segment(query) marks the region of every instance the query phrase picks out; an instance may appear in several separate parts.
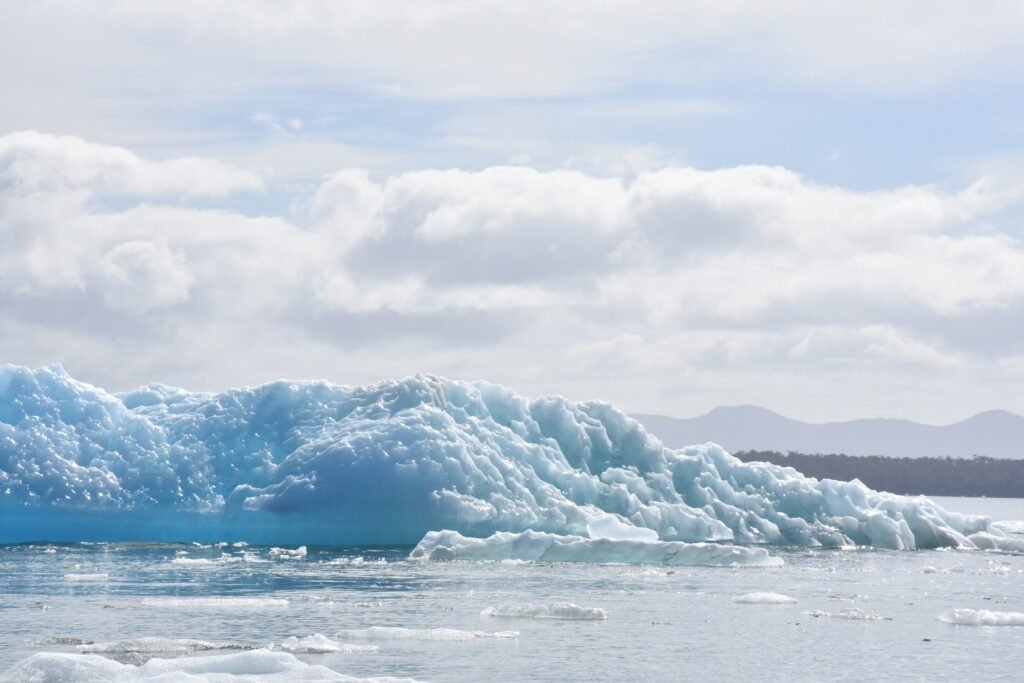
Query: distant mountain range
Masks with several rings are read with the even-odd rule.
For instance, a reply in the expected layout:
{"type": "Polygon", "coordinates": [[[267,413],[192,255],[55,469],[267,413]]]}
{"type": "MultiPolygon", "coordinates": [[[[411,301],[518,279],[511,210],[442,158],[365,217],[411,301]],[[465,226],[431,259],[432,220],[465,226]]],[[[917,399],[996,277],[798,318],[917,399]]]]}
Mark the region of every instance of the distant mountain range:
{"type": "Polygon", "coordinates": [[[955,424],[940,426],[928,425],[900,419],[868,419],[818,424],[796,421],[757,406],[717,407],[705,415],[687,419],[656,415],[634,414],[647,430],[669,447],[677,448],[712,441],[733,452],[746,450],[857,455],[884,455],[894,457],[920,457],[937,456],[968,457],[982,455],[998,458],[1024,459],[1024,417],[1002,410],[987,411],[955,424]]]}

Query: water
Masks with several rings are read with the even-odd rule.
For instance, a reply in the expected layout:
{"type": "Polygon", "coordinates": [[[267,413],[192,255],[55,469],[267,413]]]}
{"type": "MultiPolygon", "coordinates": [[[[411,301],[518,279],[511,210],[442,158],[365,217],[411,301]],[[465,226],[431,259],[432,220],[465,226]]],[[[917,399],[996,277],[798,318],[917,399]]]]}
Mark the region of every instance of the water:
{"type": "MultiPolygon", "coordinates": [[[[950,625],[938,617],[952,608],[1024,613],[1024,556],[976,551],[776,550],[786,563],[782,568],[669,568],[650,566],[468,562],[434,563],[408,561],[409,548],[309,548],[305,556],[270,549],[163,544],[51,545],[0,546],[0,672],[36,652],[78,652],[77,639],[97,643],[146,637],[204,640],[239,648],[279,646],[287,637],[321,634],[337,641],[377,645],[377,651],[296,655],[302,660],[355,676],[402,676],[431,681],[806,680],[1017,680],[1024,661],[1024,628],[950,625]],[[489,607],[557,604],[603,609],[607,619],[516,618],[481,615],[489,607]],[[403,632],[407,636],[466,639],[367,638],[375,633],[337,634],[377,626],[474,632],[403,632]],[[793,603],[736,602],[735,597],[767,591],[796,599],[793,603]]],[[[941,499],[952,510],[992,512],[996,518],[1024,520],[1024,500],[941,499]]],[[[149,655],[138,652],[107,654],[137,665],[149,655]]],[[[188,656],[222,655],[218,650],[188,656]]]]}

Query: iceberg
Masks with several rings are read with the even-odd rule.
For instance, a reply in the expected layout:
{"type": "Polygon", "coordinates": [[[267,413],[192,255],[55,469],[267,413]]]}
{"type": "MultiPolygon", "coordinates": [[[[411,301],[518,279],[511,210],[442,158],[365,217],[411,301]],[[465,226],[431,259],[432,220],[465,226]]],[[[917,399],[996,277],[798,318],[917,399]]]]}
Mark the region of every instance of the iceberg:
{"type": "Polygon", "coordinates": [[[283,381],[214,393],[196,392],[155,384],[116,394],[71,378],[59,365],[34,369],[0,365],[0,542],[142,540],[215,542],[225,538],[276,546],[316,545],[417,544],[432,531],[449,530],[466,538],[505,538],[496,535],[551,534],[548,553],[603,546],[628,559],[630,552],[665,553],[677,544],[829,546],[866,545],[895,549],[975,546],[971,534],[987,547],[1000,546],[1002,534],[986,517],[950,513],[928,500],[876,492],[859,483],[806,478],[790,468],[740,461],[712,443],[670,450],[634,420],[603,401],[572,402],[558,396],[529,400],[498,384],[449,380],[426,374],[365,386],[283,381]]]}

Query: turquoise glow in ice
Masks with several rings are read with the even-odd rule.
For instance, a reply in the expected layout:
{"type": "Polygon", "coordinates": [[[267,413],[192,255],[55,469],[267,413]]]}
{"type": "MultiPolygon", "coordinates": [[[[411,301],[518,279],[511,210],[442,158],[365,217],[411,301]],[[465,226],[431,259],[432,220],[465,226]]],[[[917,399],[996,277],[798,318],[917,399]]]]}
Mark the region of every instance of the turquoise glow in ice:
{"type": "Polygon", "coordinates": [[[712,444],[671,451],[629,417],[603,402],[573,403],[556,396],[529,401],[506,388],[484,382],[461,382],[423,375],[367,386],[340,386],[322,382],[281,382],[217,393],[195,393],[156,384],[118,395],[72,379],[60,366],[33,369],[3,365],[0,376],[0,543],[33,540],[243,540],[266,543],[355,544],[415,544],[430,530],[450,529],[471,536],[532,531],[635,543],[704,541],[797,546],[864,544],[899,549],[972,545],[969,534],[992,531],[987,518],[950,514],[928,501],[873,492],[858,482],[817,481],[776,465],[742,463],[712,444]]]}

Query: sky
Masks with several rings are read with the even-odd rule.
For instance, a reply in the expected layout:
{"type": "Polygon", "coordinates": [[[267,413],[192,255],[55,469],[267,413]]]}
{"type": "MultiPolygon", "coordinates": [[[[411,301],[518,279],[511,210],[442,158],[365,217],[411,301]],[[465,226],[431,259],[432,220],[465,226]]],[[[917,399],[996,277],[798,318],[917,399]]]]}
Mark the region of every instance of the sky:
{"type": "Polygon", "coordinates": [[[0,361],[35,366],[59,362],[78,379],[119,391],[154,381],[208,391],[284,378],[359,384],[421,372],[501,382],[524,394],[608,400],[625,410],[688,417],[721,405],[758,404],[798,419],[822,421],[884,416],[946,424],[995,407],[1024,413],[1024,50],[1024,8],[1017,2],[463,2],[193,0],[95,3],[42,0],[0,3],[0,361]]]}

